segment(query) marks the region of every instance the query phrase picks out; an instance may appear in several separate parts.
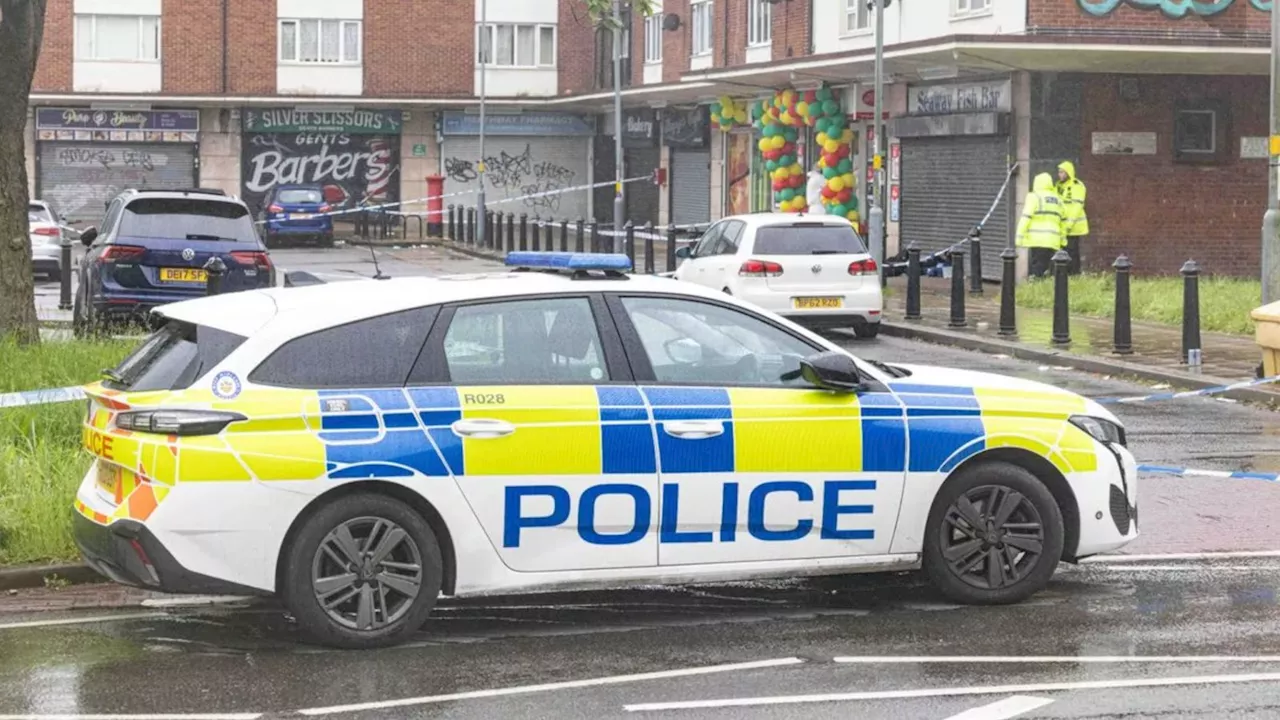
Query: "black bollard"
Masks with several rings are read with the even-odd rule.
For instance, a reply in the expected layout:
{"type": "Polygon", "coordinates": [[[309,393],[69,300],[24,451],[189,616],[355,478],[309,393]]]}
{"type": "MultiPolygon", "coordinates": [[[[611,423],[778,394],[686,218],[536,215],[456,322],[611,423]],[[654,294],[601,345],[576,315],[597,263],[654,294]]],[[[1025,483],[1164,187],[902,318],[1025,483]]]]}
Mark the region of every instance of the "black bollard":
{"type": "Polygon", "coordinates": [[[467,243],[474,246],[476,238],[476,228],[477,216],[475,208],[468,208],[467,213],[468,217],[467,224],[467,243]]]}
{"type": "Polygon", "coordinates": [[[61,239],[60,256],[60,281],[59,310],[69,310],[73,309],[72,300],[72,250],[71,239],[65,234],[67,230],[62,230],[63,235],[61,239]]]}
{"type": "Polygon", "coordinates": [[[485,209],[485,218],[484,247],[490,250],[493,246],[494,210],[485,209]]]}
{"type": "Polygon", "coordinates": [[[590,240],[589,242],[590,252],[594,253],[599,252],[599,243],[600,239],[599,232],[599,225],[597,220],[593,219],[589,224],[589,232],[590,240]]]}
{"type": "Polygon", "coordinates": [[[501,211],[495,211],[494,236],[494,246],[496,250],[501,251],[504,246],[503,236],[504,226],[504,213],[501,211]]]}
{"type": "Polygon", "coordinates": [[[1195,260],[1188,260],[1183,266],[1180,271],[1184,279],[1182,338],[1183,361],[1194,368],[1202,365],[1201,352],[1200,311],[1198,284],[1200,269],[1195,260]]]}
{"type": "Polygon", "coordinates": [[[581,253],[585,252],[585,221],[580,215],[576,221],[576,237],[575,248],[576,252],[581,253]]]}
{"type": "Polygon", "coordinates": [[[220,257],[214,256],[205,263],[203,267],[207,275],[206,294],[212,296],[220,293],[223,279],[227,269],[225,263],[220,257]]]}
{"type": "Polygon", "coordinates": [[[568,252],[569,246],[569,222],[567,219],[562,221],[561,225],[560,242],[560,250],[563,252],[568,252]]]}
{"type": "Polygon", "coordinates": [[[505,236],[506,243],[505,248],[507,252],[514,251],[516,244],[516,239],[515,226],[516,216],[514,212],[510,212],[507,217],[507,226],[505,236]]]}
{"type": "Polygon", "coordinates": [[[535,214],[530,225],[531,244],[530,245],[532,251],[537,252],[541,251],[540,240],[540,235],[541,221],[538,215],[535,214]]]}
{"type": "Polygon", "coordinates": [[[448,239],[454,242],[457,241],[456,207],[456,206],[451,203],[448,207],[448,239]]]}
{"type": "Polygon", "coordinates": [[[1112,265],[1115,270],[1115,283],[1114,330],[1113,353],[1124,355],[1133,354],[1132,339],[1130,283],[1132,264],[1126,255],[1121,254],[1112,265]]]}
{"type": "Polygon", "coordinates": [[[675,253],[677,248],[678,234],[675,225],[670,225],[667,229],[665,255],[667,272],[674,272],[676,268],[676,262],[675,253]]]}
{"type": "Polygon", "coordinates": [[[1054,290],[1053,322],[1052,343],[1060,345],[1070,344],[1071,340],[1069,329],[1069,295],[1068,276],[1070,256],[1064,249],[1060,249],[1052,258],[1055,285],[1054,290]]]}
{"type": "Polygon", "coordinates": [[[908,261],[907,270],[907,287],[905,320],[918,320],[922,318],[921,309],[921,280],[920,249],[913,240],[907,248],[908,261]]]}
{"type": "Polygon", "coordinates": [[[647,274],[655,274],[655,265],[654,256],[655,246],[653,238],[653,225],[650,220],[641,228],[644,235],[644,272],[647,274]]]}
{"type": "Polygon", "coordinates": [[[961,246],[952,251],[951,303],[948,327],[955,328],[961,328],[967,326],[965,302],[965,265],[964,261],[965,249],[961,246]]]}
{"type": "Polygon", "coordinates": [[[969,237],[970,249],[970,294],[977,295],[983,294],[982,260],[980,231],[974,228],[969,237]]]}
{"type": "Polygon", "coordinates": [[[519,243],[519,250],[524,251],[528,250],[528,217],[527,213],[521,213],[520,218],[519,243]]]}
{"type": "Polygon", "coordinates": [[[627,220],[624,226],[624,252],[630,262],[633,271],[636,264],[635,228],[632,220],[627,220]]]}
{"type": "Polygon", "coordinates": [[[1000,312],[998,334],[1004,336],[1017,336],[1016,319],[1016,264],[1018,255],[1016,250],[1012,247],[1006,247],[1000,255],[1002,263],[1002,279],[1000,312]]]}

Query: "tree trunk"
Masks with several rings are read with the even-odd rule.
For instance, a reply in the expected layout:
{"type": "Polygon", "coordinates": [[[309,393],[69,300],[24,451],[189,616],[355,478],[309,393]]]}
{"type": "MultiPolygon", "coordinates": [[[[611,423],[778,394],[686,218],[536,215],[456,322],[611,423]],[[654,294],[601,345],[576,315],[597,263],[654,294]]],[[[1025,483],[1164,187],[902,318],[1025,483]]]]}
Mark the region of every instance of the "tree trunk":
{"type": "Polygon", "coordinates": [[[46,0],[0,0],[0,95],[0,338],[10,333],[20,342],[39,342],[39,330],[35,308],[32,257],[26,212],[29,195],[25,164],[25,134],[31,84],[42,38],[46,0]]]}

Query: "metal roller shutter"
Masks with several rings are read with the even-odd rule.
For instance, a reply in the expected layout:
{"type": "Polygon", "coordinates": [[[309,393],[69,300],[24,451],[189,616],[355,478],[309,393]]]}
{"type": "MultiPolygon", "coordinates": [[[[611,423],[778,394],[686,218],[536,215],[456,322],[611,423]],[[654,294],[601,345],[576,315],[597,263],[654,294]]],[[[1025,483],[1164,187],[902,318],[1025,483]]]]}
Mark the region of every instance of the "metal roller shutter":
{"type": "Polygon", "coordinates": [[[189,144],[148,144],[61,142],[41,142],[39,149],[39,185],[36,195],[50,202],[69,219],[95,224],[101,221],[107,203],[118,193],[128,188],[182,189],[195,187],[198,182],[196,172],[196,146],[189,144]]]}
{"type": "MultiPolygon", "coordinates": [[[[486,202],[493,211],[524,213],[545,218],[564,219],[589,218],[589,189],[505,202],[496,201],[572,187],[592,184],[588,160],[591,137],[488,137],[485,143],[487,166],[486,202]]],[[[479,157],[479,138],[474,136],[449,137],[442,146],[445,163],[445,194],[477,189],[475,165],[479,157]]],[[[476,193],[444,199],[445,204],[476,205],[476,193]]]]}
{"type": "MultiPolygon", "coordinates": [[[[902,138],[901,213],[900,236],[903,247],[914,241],[925,254],[946,248],[966,237],[968,233],[984,216],[999,192],[1007,173],[1008,139],[1004,136],[902,138]]],[[[1000,253],[1008,242],[1008,222],[1011,192],[1007,190],[984,227],[982,247],[983,277],[995,281],[1001,278],[1000,253]]]]}
{"type": "Polygon", "coordinates": [[[705,223],[710,221],[710,150],[699,151],[673,150],[671,154],[671,207],[672,223],[680,225],[705,223]]]}

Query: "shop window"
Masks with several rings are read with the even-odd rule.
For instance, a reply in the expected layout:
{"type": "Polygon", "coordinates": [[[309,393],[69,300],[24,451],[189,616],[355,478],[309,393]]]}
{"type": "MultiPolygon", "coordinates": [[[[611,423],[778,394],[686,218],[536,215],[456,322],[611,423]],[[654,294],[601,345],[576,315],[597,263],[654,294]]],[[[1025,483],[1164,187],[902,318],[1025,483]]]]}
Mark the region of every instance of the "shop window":
{"type": "Polygon", "coordinates": [[[279,21],[279,60],[286,63],[343,64],[353,65],[361,63],[361,21],[353,20],[288,19],[279,21]]]}
{"type": "Polygon", "coordinates": [[[1214,101],[1206,101],[1177,107],[1175,111],[1173,147],[1174,159],[1181,162],[1221,162],[1227,158],[1227,115],[1225,103],[1214,101]]]}
{"type": "Polygon", "coordinates": [[[155,61],[160,59],[160,16],[150,16],[76,14],[74,27],[75,59],[82,61],[155,61]]]}

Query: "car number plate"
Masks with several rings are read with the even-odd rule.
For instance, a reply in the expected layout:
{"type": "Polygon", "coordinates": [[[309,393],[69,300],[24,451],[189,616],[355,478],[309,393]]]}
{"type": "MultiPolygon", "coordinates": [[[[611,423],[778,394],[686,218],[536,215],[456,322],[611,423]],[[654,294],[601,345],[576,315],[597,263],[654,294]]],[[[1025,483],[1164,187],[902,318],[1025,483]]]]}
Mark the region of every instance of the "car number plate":
{"type": "Polygon", "coordinates": [[[114,498],[121,479],[121,468],[103,461],[99,461],[97,465],[97,486],[110,497],[114,498]]]}
{"type": "Polygon", "coordinates": [[[207,282],[207,274],[205,270],[196,268],[161,268],[159,278],[161,282],[170,282],[203,283],[207,282]]]}
{"type": "Polygon", "coordinates": [[[843,307],[843,297],[797,297],[792,299],[794,308],[799,309],[830,308],[839,308],[843,307]]]}
{"type": "Polygon", "coordinates": [[[309,220],[313,218],[313,215],[308,213],[293,213],[288,215],[288,219],[295,220],[309,220]]]}

